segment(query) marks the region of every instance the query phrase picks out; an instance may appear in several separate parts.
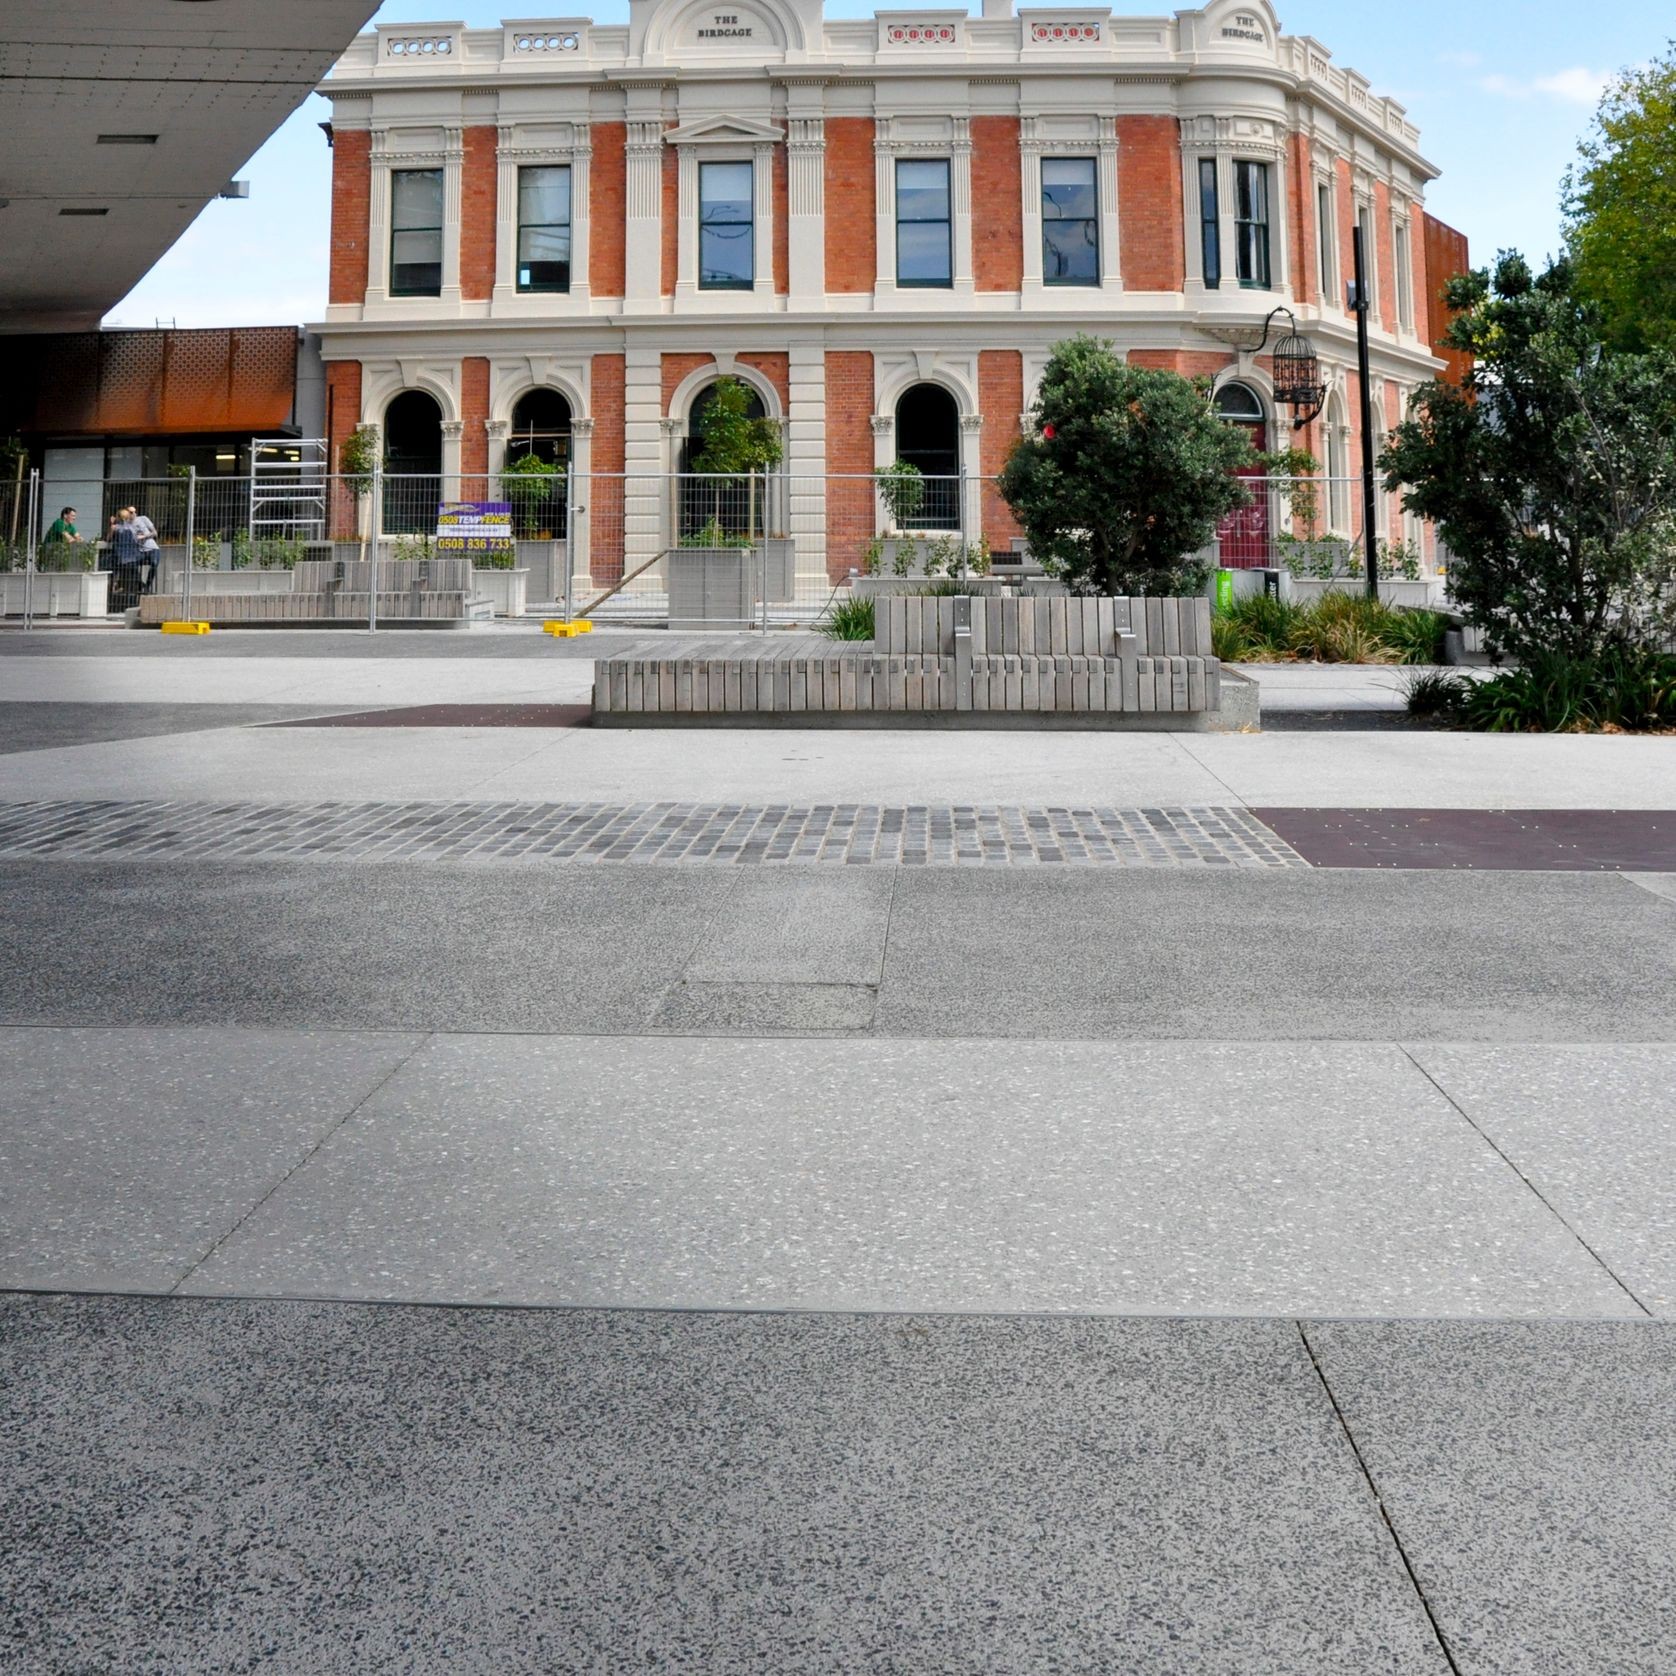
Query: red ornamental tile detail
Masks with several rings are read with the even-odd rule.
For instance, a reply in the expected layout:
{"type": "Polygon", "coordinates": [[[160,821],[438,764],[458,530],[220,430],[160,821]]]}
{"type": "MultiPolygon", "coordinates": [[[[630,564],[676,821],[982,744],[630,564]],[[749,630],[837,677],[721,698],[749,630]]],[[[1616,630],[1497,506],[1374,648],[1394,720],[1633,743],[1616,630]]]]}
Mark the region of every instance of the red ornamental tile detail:
{"type": "Polygon", "coordinates": [[[1097,42],[1100,38],[1099,24],[1037,24],[1032,26],[1032,39],[1037,42],[1097,42]]]}
{"type": "Polygon", "coordinates": [[[888,32],[888,40],[893,44],[953,44],[956,40],[956,32],[952,26],[892,26],[888,32]]]}

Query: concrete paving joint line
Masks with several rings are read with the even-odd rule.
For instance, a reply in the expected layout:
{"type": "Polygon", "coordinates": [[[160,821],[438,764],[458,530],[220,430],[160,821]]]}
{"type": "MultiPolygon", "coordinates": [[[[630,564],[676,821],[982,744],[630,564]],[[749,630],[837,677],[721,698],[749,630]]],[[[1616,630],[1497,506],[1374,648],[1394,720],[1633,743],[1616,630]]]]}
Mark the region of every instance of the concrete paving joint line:
{"type": "Polygon", "coordinates": [[[1407,1045],[1398,1043],[1398,1048],[1414,1067],[1473,1131],[1510,1169],[1530,1192],[1648,1320],[1655,1319],[1654,1313],[1624,1280],[1607,1263],[1600,1253],[1572,1224],[1509,1155],[1471,1116],[1457,1100],[1420,1061],[1407,1045]]]}
{"type": "Polygon", "coordinates": [[[1298,1320],[1295,1324],[1304,1349],[1369,1492],[1373,1497],[1381,1520],[1390,1538],[1452,1676],[1462,1676],[1461,1668],[1417,1573],[1410,1555],[1392,1518],[1389,1508],[1311,1342],[1304,1321],[1298,1320]]]}

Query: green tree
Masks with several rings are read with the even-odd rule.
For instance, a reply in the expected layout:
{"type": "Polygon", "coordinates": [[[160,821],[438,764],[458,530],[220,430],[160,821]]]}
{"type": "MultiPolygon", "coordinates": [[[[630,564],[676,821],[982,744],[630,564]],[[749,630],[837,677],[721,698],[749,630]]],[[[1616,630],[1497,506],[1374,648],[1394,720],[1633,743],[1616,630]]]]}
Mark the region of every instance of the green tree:
{"type": "MultiPolygon", "coordinates": [[[[749,479],[750,503],[748,539],[754,540],[756,477],[778,465],[782,457],[782,442],[778,424],[764,417],[750,417],[751,392],[740,379],[726,375],[718,380],[699,420],[701,450],[692,462],[695,472],[725,476],[742,475],[749,479]]],[[[719,522],[720,483],[716,486],[719,522]]]]}
{"type": "Polygon", "coordinates": [[[1032,554],[1079,594],[1198,592],[1204,586],[1204,569],[1192,556],[1210,541],[1220,520],[1248,499],[1233,472],[1253,460],[1246,437],[1210,412],[1205,386],[1172,373],[1130,367],[1107,342],[1081,335],[1057,346],[1045,370],[1032,414],[1034,433],[1016,442],[999,478],[1000,490],[1026,534],[1032,554]]]}
{"type": "Polygon", "coordinates": [[[1676,348],[1676,46],[1669,54],[1647,67],[1623,73],[1603,97],[1592,133],[1580,145],[1580,161],[1567,177],[1565,193],[1568,239],[1581,293],[1601,305],[1607,341],[1619,349],[1676,348]]]}
{"type": "Polygon", "coordinates": [[[1627,354],[1602,347],[1600,313],[1577,294],[1574,273],[1563,259],[1539,276],[1515,253],[1504,253],[1495,268],[1455,278],[1445,292],[1457,314],[1447,340],[1476,359],[1463,389],[1438,381],[1420,389],[1380,461],[1391,490],[1403,489],[1408,509],[1436,522],[1455,559],[1449,574],[1452,594],[1496,654],[1522,660],[1548,653],[1584,660],[1616,647],[1653,646],[1671,632],[1676,551],[1676,357],[1669,353],[1627,354]]]}

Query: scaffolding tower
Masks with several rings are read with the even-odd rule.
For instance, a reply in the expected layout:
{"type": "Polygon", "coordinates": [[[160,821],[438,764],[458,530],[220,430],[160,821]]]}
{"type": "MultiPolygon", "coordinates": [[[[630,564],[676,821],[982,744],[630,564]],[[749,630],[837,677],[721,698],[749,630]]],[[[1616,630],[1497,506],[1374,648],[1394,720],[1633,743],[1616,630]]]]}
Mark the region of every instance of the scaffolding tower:
{"type": "Polygon", "coordinates": [[[320,541],[325,538],[327,526],[329,449],[325,439],[294,438],[258,439],[252,441],[249,531],[252,544],[271,539],[320,541]]]}

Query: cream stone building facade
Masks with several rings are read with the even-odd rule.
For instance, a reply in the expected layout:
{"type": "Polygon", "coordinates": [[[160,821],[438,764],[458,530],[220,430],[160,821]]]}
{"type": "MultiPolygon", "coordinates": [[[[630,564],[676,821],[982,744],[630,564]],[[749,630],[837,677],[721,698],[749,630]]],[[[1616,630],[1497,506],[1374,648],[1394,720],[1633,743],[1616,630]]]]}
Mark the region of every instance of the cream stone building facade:
{"type": "MultiPolygon", "coordinates": [[[[1338,478],[1357,469],[1355,323],[1344,302],[1353,228],[1360,222],[1374,257],[1373,365],[1378,422],[1393,422],[1410,390],[1436,373],[1437,286],[1465,260],[1464,244],[1424,212],[1432,168],[1403,109],[1309,38],[1286,36],[1265,0],[1226,1],[1169,16],[1123,17],[1096,7],[893,10],[862,20],[824,19],[819,0],[632,0],[626,26],[565,17],[478,28],[388,25],[358,39],[323,87],[333,104],[334,186],[330,307],[322,325],[334,451],[358,424],[379,424],[399,460],[468,489],[532,445],[560,455],[595,489],[575,541],[597,576],[679,537],[679,490],[697,403],[724,372],[745,380],[784,435],[784,523],[802,575],[841,575],[879,522],[867,474],[901,457],[961,483],[926,516],[1004,541],[1011,528],[991,488],[1054,343],[1081,329],[1110,339],[1135,362],[1217,377],[1230,415],[1245,413],[1275,447],[1291,437],[1291,413],[1274,409],[1267,357],[1249,352],[1268,313],[1284,303],[1319,348],[1328,393],[1324,412],[1297,437],[1338,478]]],[[[1328,513],[1344,529],[1357,514],[1341,491],[1328,513]]]]}

